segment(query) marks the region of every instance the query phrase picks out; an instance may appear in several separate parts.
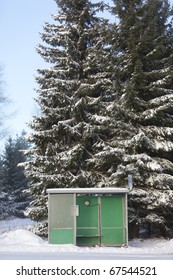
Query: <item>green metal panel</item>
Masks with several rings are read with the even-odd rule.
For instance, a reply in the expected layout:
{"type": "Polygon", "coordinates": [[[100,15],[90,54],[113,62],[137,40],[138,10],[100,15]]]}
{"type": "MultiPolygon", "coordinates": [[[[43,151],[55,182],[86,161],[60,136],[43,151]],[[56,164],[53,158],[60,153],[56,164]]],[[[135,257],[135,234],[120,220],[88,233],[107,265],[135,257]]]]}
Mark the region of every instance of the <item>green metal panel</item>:
{"type": "Polygon", "coordinates": [[[101,243],[104,245],[118,245],[126,243],[125,228],[124,213],[124,209],[123,197],[125,196],[119,195],[114,195],[112,196],[102,196],[101,199],[101,218],[102,234],[101,243]]]}
{"type": "Polygon", "coordinates": [[[77,236],[77,242],[76,242],[78,246],[95,246],[99,244],[100,244],[99,239],[96,235],[95,237],[93,236],[87,236],[89,237],[85,236],[77,236]]]}
{"type": "Polygon", "coordinates": [[[77,227],[85,227],[89,228],[94,227],[98,228],[98,198],[94,196],[77,196],[76,200],[76,204],[79,205],[79,215],[77,218],[77,227]]]}
{"type": "Polygon", "coordinates": [[[74,242],[74,230],[68,229],[70,230],[66,229],[52,229],[54,230],[50,230],[50,243],[53,244],[73,244],[74,242]]]}
{"type": "Polygon", "coordinates": [[[98,212],[98,197],[92,196],[77,196],[76,201],[76,202],[79,207],[79,214],[77,218],[77,244],[80,245],[97,245],[99,242],[99,232],[98,221],[99,217],[98,212]]]}
{"type": "Polygon", "coordinates": [[[78,226],[77,230],[77,234],[81,236],[98,236],[98,227],[93,228],[89,227],[89,228],[84,227],[80,228],[78,226]]]}
{"type": "Polygon", "coordinates": [[[123,225],[123,210],[122,195],[118,195],[114,196],[102,196],[101,199],[101,209],[102,223],[102,227],[122,227],[123,225]]]}
{"type": "Polygon", "coordinates": [[[125,244],[125,229],[121,228],[111,229],[113,228],[107,228],[109,229],[102,228],[102,239],[101,241],[102,245],[109,246],[107,245],[112,246],[116,246],[120,245],[125,244]]]}

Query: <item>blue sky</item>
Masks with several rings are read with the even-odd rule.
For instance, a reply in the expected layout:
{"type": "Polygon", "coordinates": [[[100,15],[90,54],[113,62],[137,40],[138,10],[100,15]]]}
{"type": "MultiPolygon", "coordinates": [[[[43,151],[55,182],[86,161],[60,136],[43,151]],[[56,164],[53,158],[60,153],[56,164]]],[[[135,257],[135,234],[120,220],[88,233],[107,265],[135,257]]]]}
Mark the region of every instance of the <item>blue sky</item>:
{"type": "Polygon", "coordinates": [[[36,95],[34,88],[37,87],[34,76],[37,68],[44,67],[45,64],[42,58],[36,52],[35,48],[40,41],[41,43],[39,32],[41,32],[44,21],[51,21],[51,13],[54,13],[58,10],[54,0],[0,0],[0,36],[1,40],[0,49],[0,65],[3,65],[3,79],[6,83],[5,94],[12,100],[11,105],[5,109],[15,113],[7,122],[8,130],[11,135],[20,134],[21,130],[27,128],[25,123],[31,120],[32,116],[36,110],[35,103],[33,99],[36,95]]]}
{"type": "Polygon", "coordinates": [[[17,133],[19,134],[23,129],[28,130],[26,123],[30,121],[33,115],[37,114],[37,108],[33,98],[37,96],[34,90],[37,87],[34,76],[37,68],[46,67],[46,65],[41,57],[37,53],[35,49],[37,44],[41,42],[39,34],[42,30],[42,27],[45,21],[52,22],[51,14],[57,12],[57,6],[54,0],[0,0],[0,36],[1,40],[0,49],[0,65],[4,66],[3,72],[4,74],[3,78],[6,84],[5,93],[12,101],[10,106],[5,109],[16,113],[7,121],[8,131],[14,138],[17,133]]]}

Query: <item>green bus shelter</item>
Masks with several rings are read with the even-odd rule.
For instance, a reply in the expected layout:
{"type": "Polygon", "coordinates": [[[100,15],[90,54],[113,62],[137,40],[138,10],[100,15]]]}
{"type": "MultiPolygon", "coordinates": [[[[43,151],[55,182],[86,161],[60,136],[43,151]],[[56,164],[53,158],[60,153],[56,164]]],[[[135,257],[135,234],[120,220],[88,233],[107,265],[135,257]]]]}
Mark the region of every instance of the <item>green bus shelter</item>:
{"type": "Polygon", "coordinates": [[[130,190],[129,188],[88,188],[78,189],[80,188],[72,189],[68,188],[58,189],[47,189],[48,197],[48,233],[49,243],[54,244],[72,244],[82,246],[93,246],[97,245],[102,246],[128,246],[128,232],[127,209],[127,195],[130,190]]]}

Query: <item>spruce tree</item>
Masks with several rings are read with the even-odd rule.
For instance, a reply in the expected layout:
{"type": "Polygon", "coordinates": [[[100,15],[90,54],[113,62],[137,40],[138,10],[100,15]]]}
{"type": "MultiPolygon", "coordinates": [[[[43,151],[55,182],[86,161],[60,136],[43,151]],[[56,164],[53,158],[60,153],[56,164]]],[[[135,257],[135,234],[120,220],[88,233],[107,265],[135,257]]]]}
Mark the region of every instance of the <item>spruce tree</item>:
{"type": "Polygon", "coordinates": [[[0,155],[0,194],[1,194],[3,187],[3,162],[2,155],[0,155]]]}
{"type": "Polygon", "coordinates": [[[39,229],[39,234],[46,234],[46,228],[43,222],[47,220],[47,198],[46,189],[51,188],[80,188],[106,186],[110,184],[109,179],[106,174],[107,167],[103,167],[99,170],[93,168],[93,159],[95,154],[99,151],[106,150],[106,142],[111,136],[111,118],[106,115],[107,106],[115,99],[112,89],[111,74],[111,65],[109,65],[110,50],[107,41],[107,29],[109,25],[107,21],[97,16],[97,12],[103,9],[103,3],[93,4],[87,0],[57,0],[58,13],[53,16],[54,24],[45,23],[43,31],[41,35],[44,45],[40,44],[38,47],[38,52],[50,66],[46,69],[39,69],[37,79],[38,87],[38,96],[37,101],[41,111],[41,117],[34,117],[31,123],[32,133],[29,138],[34,144],[33,148],[30,152],[31,160],[26,166],[29,178],[31,179],[30,192],[35,198],[28,209],[28,215],[35,220],[41,221],[41,225],[39,229]]]}
{"type": "Polygon", "coordinates": [[[24,217],[24,211],[26,207],[29,203],[30,198],[25,191],[28,187],[28,178],[25,176],[23,168],[19,164],[26,161],[26,157],[22,151],[22,150],[26,150],[30,147],[28,143],[24,137],[26,133],[22,132],[21,136],[18,136],[14,139],[11,137],[6,141],[5,148],[0,161],[0,189],[2,197],[1,196],[0,211],[1,218],[8,218],[12,216],[20,217],[24,217]]]}
{"type": "Polygon", "coordinates": [[[115,50],[119,49],[118,59],[119,73],[118,71],[119,86],[115,88],[119,100],[114,105],[114,110],[110,110],[110,114],[117,124],[112,142],[113,147],[117,147],[121,155],[121,159],[114,174],[116,183],[123,186],[127,174],[132,174],[134,181],[134,188],[129,200],[129,232],[131,236],[139,236],[140,229],[148,228],[148,235],[156,234],[160,235],[169,236],[173,236],[173,225],[172,221],[173,213],[173,109],[173,43],[172,12],[169,4],[167,0],[127,0],[117,0],[112,2],[114,2],[113,13],[118,20],[118,38],[114,46],[115,50]]]}

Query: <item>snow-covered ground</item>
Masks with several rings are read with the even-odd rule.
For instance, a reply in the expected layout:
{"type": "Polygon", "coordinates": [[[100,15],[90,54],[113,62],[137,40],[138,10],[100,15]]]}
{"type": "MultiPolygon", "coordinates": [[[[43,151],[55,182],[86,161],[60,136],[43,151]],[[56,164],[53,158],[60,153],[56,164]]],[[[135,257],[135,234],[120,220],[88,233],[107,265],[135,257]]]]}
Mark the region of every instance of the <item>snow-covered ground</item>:
{"type": "Polygon", "coordinates": [[[27,219],[23,220],[19,219],[16,219],[11,221],[0,221],[0,259],[3,260],[11,259],[12,260],[20,260],[18,259],[26,260],[30,260],[34,259],[41,260],[52,260],[83,259],[126,259],[157,259],[155,260],[164,259],[173,260],[173,240],[158,239],[140,240],[138,239],[130,241],[128,248],[102,247],[80,247],[72,245],[54,245],[48,244],[47,240],[44,240],[28,230],[27,228],[31,223],[31,221],[27,219]]]}

